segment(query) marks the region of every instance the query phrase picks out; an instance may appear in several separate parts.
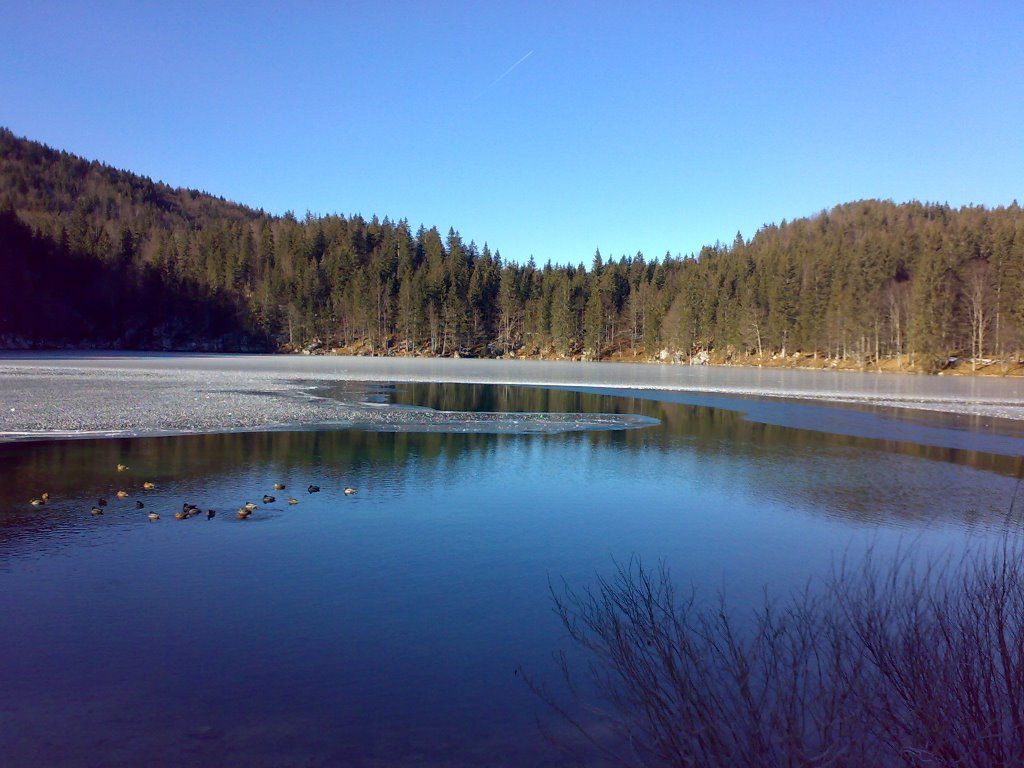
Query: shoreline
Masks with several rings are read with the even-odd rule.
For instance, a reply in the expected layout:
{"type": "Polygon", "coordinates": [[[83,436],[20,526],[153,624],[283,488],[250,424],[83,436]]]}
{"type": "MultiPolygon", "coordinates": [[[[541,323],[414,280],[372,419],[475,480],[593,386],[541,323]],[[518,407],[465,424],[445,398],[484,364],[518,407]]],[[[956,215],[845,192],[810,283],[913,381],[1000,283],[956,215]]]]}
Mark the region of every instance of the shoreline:
{"type": "Polygon", "coordinates": [[[884,358],[868,363],[860,363],[851,358],[835,358],[797,351],[789,355],[707,351],[688,356],[683,352],[666,347],[654,356],[641,351],[613,350],[595,360],[581,353],[569,355],[555,353],[550,351],[462,358],[457,354],[450,356],[431,355],[421,351],[396,351],[382,354],[368,350],[365,344],[337,347],[330,347],[318,341],[305,346],[287,344],[272,354],[338,357],[367,357],[385,359],[461,359],[517,360],[553,362],[623,363],[653,365],[703,365],[734,368],[783,368],[866,373],[889,373],[930,376],[1024,377],[1024,360],[1015,359],[983,358],[974,363],[971,359],[953,356],[947,357],[945,366],[938,370],[928,370],[919,365],[911,363],[909,355],[898,358],[884,358]]]}
{"type": "Polygon", "coordinates": [[[951,356],[943,368],[932,371],[902,359],[885,358],[871,363],[859,363],[851,359],[829,358],[797,351],[790,355],[772,354],[755,355],[709,352],[705,361],[695,362],[680,352],[665,349],[657,356],[616,351],[594,360],[582,354],[565,355],[553,353],[513,354],[490,356],[431,355],[420,352],[395,351],[384,354],[367,351],[363,345],[331,348],[315,343],[305,347],[283,348],[276,351],[221,350],[142,350],[58,347],[33,349],[20,347],[0,347],[0,365],[5,359],[30,358],[47,355],[68,356],[85,355],[202,357],[207,356],[287,357],[313,357],[385,360],[477,360],[558,363],[619,364],[658,366],[806,370],[936,377],[1024,378],[1024,360],[992,358],[985,358],[973,364],[970,359],[951,356]]]}

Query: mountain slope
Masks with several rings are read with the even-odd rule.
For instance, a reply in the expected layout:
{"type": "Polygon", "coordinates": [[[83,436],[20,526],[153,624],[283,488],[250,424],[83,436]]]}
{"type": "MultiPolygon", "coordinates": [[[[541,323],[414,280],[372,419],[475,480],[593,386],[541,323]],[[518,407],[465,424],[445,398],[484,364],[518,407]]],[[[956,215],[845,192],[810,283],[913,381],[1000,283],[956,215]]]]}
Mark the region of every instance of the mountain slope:
{"type": "Polygon", "coordinates": [[[436,228],[411,230],[407,222],[341,216],[276,217],[194,190],[179,189],[21,139],[0,128],[0,258],[6,279],[0,282],[0,346],[91,346],[148,349],[271,349],[312,344],[374,354],[519,355],[649,358],[660,353],[684,358],[699,351],[734,362],[798,355],[865,367],[886,360],[931,370],[943,366],[948,356],[1019,358],[1024,341],[1024,215],[1018,204],[993,209],[870,200],[843,204],[814,216],[764,227],[751,238],[703,248],[695,257],[648,260],[641,254],[608,259],[597,252],[588,266],[518,264],[436,228]]]}

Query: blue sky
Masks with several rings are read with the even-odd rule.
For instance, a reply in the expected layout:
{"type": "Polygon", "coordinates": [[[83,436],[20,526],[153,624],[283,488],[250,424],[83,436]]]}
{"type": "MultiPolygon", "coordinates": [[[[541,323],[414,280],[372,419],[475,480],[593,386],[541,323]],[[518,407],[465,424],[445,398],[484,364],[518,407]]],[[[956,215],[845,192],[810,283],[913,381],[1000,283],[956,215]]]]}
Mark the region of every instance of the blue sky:
{"type": "Polygon", "coordinates": [[[461,232],[464,238],[500,251],[506,259],[589,263],[597,247],[605,256],[687,254],[741,231],[748,238],[766,223],[805,216],[842,202],[869,197],[1000,206],[1024,197],[1024,9],[1019,2],[858,2],[495,3],[19,2],[0,0],[0,124],[25,137],[177,185],[197,188],[271,212],[373,214],[461,232]]]}

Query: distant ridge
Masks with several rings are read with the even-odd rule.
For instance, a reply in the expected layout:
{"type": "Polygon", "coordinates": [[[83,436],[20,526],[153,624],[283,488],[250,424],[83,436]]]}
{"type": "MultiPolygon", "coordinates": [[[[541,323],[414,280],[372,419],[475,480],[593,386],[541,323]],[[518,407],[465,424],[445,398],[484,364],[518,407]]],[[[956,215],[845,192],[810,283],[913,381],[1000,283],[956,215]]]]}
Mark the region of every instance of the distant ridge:
{"type": "Polygon", "coordinates": [[[693,257],[650,260],[639,254],[606,259],[599,251],[585,267],[505,263],[498,252],[463,241],[456,230],[411,229],[407,221],[350,216],[275,216],[195,190],[177,188],[0,131],[0,348],[81,347],[242,351],[338,348],[349,353],[561,357],[804,364],[937,370],[954,357],[974,360],[972,367],[1015,364],[1024,348],[1024,217],[1017,203],[993,209],[869,200],[846,203],[810,217],[764,227],[748,240],[706,247],[693,257]]]}

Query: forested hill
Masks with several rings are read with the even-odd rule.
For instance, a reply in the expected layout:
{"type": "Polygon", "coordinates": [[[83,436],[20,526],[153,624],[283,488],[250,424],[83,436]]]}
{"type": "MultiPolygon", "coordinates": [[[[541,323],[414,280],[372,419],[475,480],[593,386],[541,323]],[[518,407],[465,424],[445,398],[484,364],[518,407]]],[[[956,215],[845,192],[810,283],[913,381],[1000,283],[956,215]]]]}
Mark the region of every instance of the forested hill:
{"type": "Polygon", "coordinates": [[[606,259],[597,253],[585,266],[515,264],[451,231],[410,227],[406,221],[348,216],[273,216],[194,190],[176,189],[0,131],[0,347],[90,346],[135,349],[262,350],[313,346],[378,354],[606,356],[685,358],[703,350],[720,360],[800,354],[867,365],[890,359],[934,370],[950,356],[1019,358],[1024,347],[1024,214],[1017,204],[994,209],[877,201],[849,203],[809,218],[763,227],[751,240],[707,247],[693,257],[646,260],[642,254],[606,259]]]}

